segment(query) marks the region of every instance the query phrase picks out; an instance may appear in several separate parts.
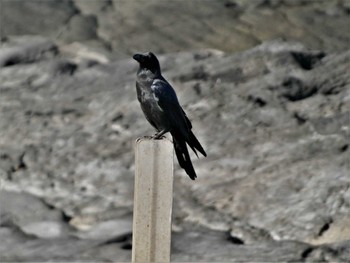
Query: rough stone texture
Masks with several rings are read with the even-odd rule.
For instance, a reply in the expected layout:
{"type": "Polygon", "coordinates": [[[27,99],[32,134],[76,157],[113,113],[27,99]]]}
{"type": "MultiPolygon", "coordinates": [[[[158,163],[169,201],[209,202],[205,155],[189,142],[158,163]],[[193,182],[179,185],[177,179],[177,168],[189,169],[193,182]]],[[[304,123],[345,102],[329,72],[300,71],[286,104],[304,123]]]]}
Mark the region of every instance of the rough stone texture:
{"type": "MultiPolygon", "coordinates": [[[[207,158],[193,159],[199,179],[192,183],[177,166],[174,185],[173,238],[172,261],[318,262],[349,261],[350,255],[350,184],[349,167],[350,51],[328,52],[310,50],[295,42],[271,41],[241,53],[233,54],[213,50],[173,53],[160,56],[164,74],[174,86],[186,111],[192,120],[195,132],[208,154],[207,158]]],[[[95,50],[75,45],[64,45],[33,37],[11,37],[0,50],[0,57],[5,61],[11,48],[21,55],[11,63],[2,63],[0,74],[0,118],[1,238],[0,251],[1,261],[130,261],[134,161],[133,142],[137,137],[153,133],[152,129],[143,117],[136,98],[134,84],[137,65],[131,58],[111,62],[95,50]],[[49,45],[49,52],[42,55],[49,45]]]]}
{"type": "Polygon", "coordinates": [[[291,262],[350,262],[350,156],[349,152],[350,130],[350,53],[349,48],[350,0],[344,0],[224,0],[162,1],[78,0],[42,1],[0,0],[0,173],[0,261],[17,262],[93,262],[130,261],[134,162],[133,143],[136,138],[154,132],[141,113],[136,97],[134,83],[137,64],[129,58],[134,51],[153,51],[159,54],[164,74],[174,86],[200,140],[208,153],[208,158],[193,160],[199,179],[192,183],[177,165],[174,186],[172,261],[291,262]]]}
{"type": "Polygon", "coordinates": [[[69,21],[72,16],[79,12],[74,6],[72,1],[67,0],[59,1],[41,1],[1,0],[1,37],[5,37],[9,35],[24,35],[31,34],[44,35],[52,37],[56,37],[59,32],[69,21]]]}
{"type": "Polygon", "coordinates": [[[8,41],[4,46],[1,51],[0,58],[0,68],[17,64],[30,63],[44,59],[56,56],[58,52],[58,48],[53,42],[46,39],[34,37],[26,37],[24,38],[17,38],[12,41],[8,41]],[[21,44],[21,46],[17,47],[18,44],[21,44]],[[26,42],[29,40],[27,44],[26,42]]]}
{"type": "Polygon", "coordinates": [[[348,26],[350,22],[350,0],[255,0],[251,1],[241,0],[214,0],[169,1],[155,0],[146,1],[138,0],[129,1],[119,0],[45,0],[39,1],[1,0],[2,7],[1,24],[1,36],[6,37],[14,35],[33,34],[45,35],[66,43],[81,41],[86,45],[94,47],[107,52],[112,51],[113,56],[120,57],[126,57],[136,51],[152,50],[158,53],[166,53],[178,51],[189,51],[204,48],[212,48],[229,52],[242,51],[268,40],[279,38],[300,41],[309,48],[327,50],[346,50],[350,41],[348,26]]]}

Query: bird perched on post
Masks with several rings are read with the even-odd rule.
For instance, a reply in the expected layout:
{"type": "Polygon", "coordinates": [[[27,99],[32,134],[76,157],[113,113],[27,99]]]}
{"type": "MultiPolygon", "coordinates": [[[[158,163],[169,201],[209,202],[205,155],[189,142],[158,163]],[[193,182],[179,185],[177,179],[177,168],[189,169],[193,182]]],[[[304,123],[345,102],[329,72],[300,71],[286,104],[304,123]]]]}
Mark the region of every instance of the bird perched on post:
{"type": "Polygon", "coordinates": [[[155,139],[160,139],[165,133],[170,132],[172,136],[176,155],[180,166],[184,169],[193,181],[197,176],[192,164],[186,144],[186,142],[198,157],[197,150],[206,157],[207,155],[203,148],[195,136],[192,131],[192,125],[178,101],[177,96],[173,88],[164,78],[161,74],[160,64],[156,56],[153,53],[149,52],[144,54],[135,54],[133,57],[139,64],[136,83],[137,96],[144,114],[149,123],[158,131],[153,137],[155,139]]]}

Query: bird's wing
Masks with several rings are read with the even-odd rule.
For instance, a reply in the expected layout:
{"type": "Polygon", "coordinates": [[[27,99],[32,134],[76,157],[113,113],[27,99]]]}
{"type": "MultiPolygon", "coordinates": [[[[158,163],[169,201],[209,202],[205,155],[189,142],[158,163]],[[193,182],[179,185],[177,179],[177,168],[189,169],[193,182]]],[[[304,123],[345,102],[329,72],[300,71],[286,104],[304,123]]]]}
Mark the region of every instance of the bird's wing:
{"type": "Polygon", "coordinates": [[[179,103],[176,94],[174,90],[169,83],[164,80],[156,79],[153,83],[151,88],[153,89],[157,102],[159,106],[167,117],[171,124],[172,128],[179,130],[182,134],[186,134],[189,128],[188,121],[186,120],[186,116],[179,103]]]}
{"type": "Polygon", "coordinates": [[[157,102],[159,106],[166,116],[166,117],[171,125],[172,130],[171,131],[173,137],[177,137],[178,140],[184,140],[191,148],[198,157],[196,149],[200,152],[205,156],[207,155],[197,139],[194,135],[191,130],[192,126],[190,121],[181,107],[179,103],[175,92],[169,83],[164,80],[155,80],[152,85],[152,88],[154,92],[157,102]]]}

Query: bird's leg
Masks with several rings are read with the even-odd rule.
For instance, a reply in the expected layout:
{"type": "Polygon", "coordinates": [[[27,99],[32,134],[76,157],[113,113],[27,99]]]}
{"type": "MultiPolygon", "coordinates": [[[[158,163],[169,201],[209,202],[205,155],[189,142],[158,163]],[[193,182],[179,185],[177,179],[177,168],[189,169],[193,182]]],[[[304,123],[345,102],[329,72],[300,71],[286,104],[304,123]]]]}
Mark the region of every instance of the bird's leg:
{"type": "Polygon", "coordinates": [[[153,139],[163,139],[161,138],[165,136],[162,136],[167,132],[169,132],[165,129],[163,130],[162,130],[156,133],[153,137],[153,139]]]}

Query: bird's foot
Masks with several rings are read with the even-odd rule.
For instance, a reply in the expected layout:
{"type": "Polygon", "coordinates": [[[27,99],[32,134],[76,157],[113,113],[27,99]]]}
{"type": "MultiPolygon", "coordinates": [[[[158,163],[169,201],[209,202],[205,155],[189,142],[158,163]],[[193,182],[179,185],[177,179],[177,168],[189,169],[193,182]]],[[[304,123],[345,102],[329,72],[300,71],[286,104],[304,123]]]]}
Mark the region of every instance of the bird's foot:
{"type": "Polygon", "coordinates": [[[164,135],[160,135],[160,137],[158,134],[154,134],[156,135],[150,137],[155,140],[160,140],[166,138],[164,135]]]}
{"type": "Polygon", "coordinates": [[[156,134],[152,136],[148,135],[142,136],[141,139],[147,139],[152,140],[150,139],[156,140],[160,140],[166,138],[165,136],[161,135],[160,136],[157,134],[156,134]]]}
{"type": "Polygon", "coordinates": [[[152,138],[156,140],[159,140],[165,138],[165,136],[162,136],[167,132],[169,131],[165,130],[162,130],[158,132],[152,137],[152,138]]]}

